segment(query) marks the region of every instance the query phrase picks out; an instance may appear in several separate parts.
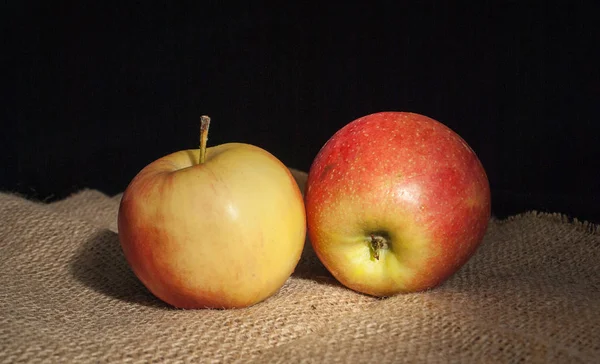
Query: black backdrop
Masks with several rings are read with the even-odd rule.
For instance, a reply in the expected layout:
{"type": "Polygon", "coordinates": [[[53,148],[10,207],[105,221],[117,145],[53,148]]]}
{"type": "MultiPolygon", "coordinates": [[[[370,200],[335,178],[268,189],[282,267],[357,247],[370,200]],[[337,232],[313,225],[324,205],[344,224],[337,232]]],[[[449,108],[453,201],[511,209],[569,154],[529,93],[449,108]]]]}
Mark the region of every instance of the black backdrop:
{"type": "Polygon", "coordinates": [[[400,110],[422,113],[443,122],[461,135],[477,152],[488,173],[493,192],[494,213],[501,216],[531,209],[565,213],[585,220],[600,221],[600,161],[598,103],[600,87],[598,47],[598,6],[593,2],[472,2],[469,6],[445,5],[438,1],[417,2],[300,4],[295,2],[274,6],[259,4],[220,5],[216,2],[188,8],[173,3],[108,5],[101,2],[6,2],[2,5],[3,33],[8,36],[2,58],[7,80],[4,84],[1,189],[48,201],[61,198],[82,188],[95,188],[109,194],[120,192],[143,165],[174,150],[197,147],[199,115],[208,113],[212,118],[209,145],[233,141],[252,143],[269,150],[289,166],[307,170],[320,147],[339,128],[358,117],[377,111],[400,110]]]}

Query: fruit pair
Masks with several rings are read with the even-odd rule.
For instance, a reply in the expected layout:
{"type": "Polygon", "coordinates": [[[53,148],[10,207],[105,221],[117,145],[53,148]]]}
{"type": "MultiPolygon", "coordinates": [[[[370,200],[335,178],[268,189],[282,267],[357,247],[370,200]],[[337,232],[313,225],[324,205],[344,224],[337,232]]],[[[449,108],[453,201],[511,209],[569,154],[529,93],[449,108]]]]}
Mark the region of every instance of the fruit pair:
{"type": "Polygon", "coordinates": [[[379,296],[424,290],[439,285],[460,268],[475,251],[483,238],[490,214],[490,191],[485,171],[474,152],[459,136],[441,123],[419,114],[398,112],[387,112],[369,115],[351,122],[334,134],[319,152],[310,169],[304,200],[294,179],[283,163],[263,149],[246,144],[230,143],[206,149],[209,118],[203,117],[200,149],[176,152],[149,164],[132,181],[124,193],[119,210],[119,236],[126,259],[139,279],[154,295],[174,306],[184,308],[212,307],[217,308],[245,307],[261,301],[275,293],[291,275],[301,255],[308,225],[308,235],[319,258],[332,274],[344,285],[359,292],[379,296]]]}

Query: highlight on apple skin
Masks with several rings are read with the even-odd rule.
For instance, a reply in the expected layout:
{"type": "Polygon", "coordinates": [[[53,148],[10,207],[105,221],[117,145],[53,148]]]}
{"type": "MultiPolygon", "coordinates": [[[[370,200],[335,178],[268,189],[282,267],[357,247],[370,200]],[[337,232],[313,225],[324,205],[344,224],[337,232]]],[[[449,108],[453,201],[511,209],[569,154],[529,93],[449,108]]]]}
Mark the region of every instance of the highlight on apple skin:
{"type": "Polygon", "coordinates": [[[483,240],[491,213],[491,199],[488,178],[482,165],[475,153],[461,137],[442,123],[420,114],[404,112],[381,112],[362,117],[348,124],[335,133],[322,147],[310,168],[305,196],[309,238],[318,257],[335,278],[344,285],[356,291],[375,296],[389,296],[401,293],[420,291],[436,287],[445,281],[469,260],[483,240]]]}

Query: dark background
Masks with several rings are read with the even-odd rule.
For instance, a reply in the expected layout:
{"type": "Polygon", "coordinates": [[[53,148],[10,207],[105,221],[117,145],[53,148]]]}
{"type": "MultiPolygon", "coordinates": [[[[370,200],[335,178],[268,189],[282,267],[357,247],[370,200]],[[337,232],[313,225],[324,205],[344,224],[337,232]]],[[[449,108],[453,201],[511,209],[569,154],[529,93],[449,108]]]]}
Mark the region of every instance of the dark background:
{"type": "Polygon", "coordinates": [[[391,110],[419,112],[439,120],[458,132],[476,151],[488,173],[493,193],[493,210],[498,217],[532,209],[562,213],[600,223],[600,128],[598,122],[599,70],[598,1],[582,2],[472,2],[469,6],[445,5],[438,1],[423,2],[288,4],[269,6],[257,3],[228,6],[205,2],[190,9],[174,3],[109,5],[98,2],[8,2],[3,4],[2,23],[5,45],[2,57],[5,75],[3,105],[1,190],[21,193],[33,199],[53,201],[83,188],[95,188],[111,195],[122,191],[142,166],[168,153],[197,146],[199,115],[211,115],[210,146],[231,141],[247,142],[267,149],[289,166],[306,170],[324,142],[344,124],[369,113],[391,110]]]}

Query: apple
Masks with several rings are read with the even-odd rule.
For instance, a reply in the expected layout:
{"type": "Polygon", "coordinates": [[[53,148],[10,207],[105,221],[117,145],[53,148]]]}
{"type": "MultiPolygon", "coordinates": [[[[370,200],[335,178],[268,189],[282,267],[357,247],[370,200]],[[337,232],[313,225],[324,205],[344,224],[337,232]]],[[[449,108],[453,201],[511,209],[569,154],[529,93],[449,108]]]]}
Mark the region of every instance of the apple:
{"type": "Polygon", "coordinates": [[[475,153],[461,137],[440,122],[419,114],[404,112],[381,112],[362,117],[348,124],[335,133],[323,146],[310,167],[305,194],[305,205],[307,216],[308,236],[319,259],[339,282],[356,291],[380,297],[429,289],[441,284],[467,262],[483,239],[490,216],[491,201],[489,184],[484,168],[475,153]]]}
{"type": "Polygon", "coordinates": [[[118,232],[122,250],[128,263],[137,277],[154,295],[172,306],[188,309],[201,308],[239,308],[253,305],[269,297],[279,290],[295,269],[303,249],[306,233],[305,209],[301,192],[288,168],[272,154],[256,146],[240,143],[228,143],[206,149],[209,118],[203,117],[200,149],[178,151],[150,163],[135,176],[124,192],[118,212],[118,232]]]}

